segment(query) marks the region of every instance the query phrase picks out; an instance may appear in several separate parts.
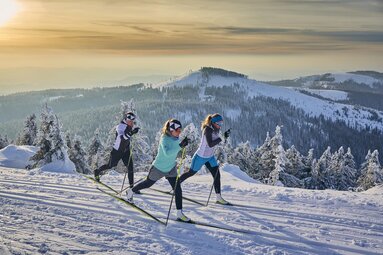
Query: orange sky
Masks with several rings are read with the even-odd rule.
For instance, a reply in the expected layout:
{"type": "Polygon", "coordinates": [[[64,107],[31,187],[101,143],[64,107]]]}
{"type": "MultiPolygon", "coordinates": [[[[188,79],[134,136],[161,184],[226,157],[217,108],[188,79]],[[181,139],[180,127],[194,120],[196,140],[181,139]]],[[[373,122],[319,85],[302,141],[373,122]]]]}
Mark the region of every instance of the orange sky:
{"type": "Polygon", "coordinates": [[[383,2],[379,0],[311,0],[305,1],[289,0],[187,1],[78,0],[0,0],[0,94],[13,90],[42,89],[50,86],[75,87],[86,83],[88,87],[97,82],[123,79],[133,76],[164,75],[176,75],[205,66],[216,66],[244,73],[255,79],[272,80],[333,71],[374,70],[383,72],[383,2]],[[15,3],[19,11],[5,23],[1,19],[2,9],[15,3]],[[41,77],[54,68],[54,74],[62,72],[57,79],[41,77]]]}

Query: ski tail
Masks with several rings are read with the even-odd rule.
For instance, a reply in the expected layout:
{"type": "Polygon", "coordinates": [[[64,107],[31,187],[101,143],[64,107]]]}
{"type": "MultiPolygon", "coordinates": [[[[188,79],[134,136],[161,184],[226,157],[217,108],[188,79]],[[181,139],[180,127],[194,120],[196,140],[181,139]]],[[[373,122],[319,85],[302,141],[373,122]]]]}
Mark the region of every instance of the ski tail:
{"type": "Polygon", "coordinates": [[[99,184],[112,191],[116,193],[116,194],[119,192],[117,191],[113,188],[106,184],[102,182],[97,181],[97,180],[90,176],[84,175],[86,174],[80,174],[84,177],[96,183],[97,184],[99,184]]]}

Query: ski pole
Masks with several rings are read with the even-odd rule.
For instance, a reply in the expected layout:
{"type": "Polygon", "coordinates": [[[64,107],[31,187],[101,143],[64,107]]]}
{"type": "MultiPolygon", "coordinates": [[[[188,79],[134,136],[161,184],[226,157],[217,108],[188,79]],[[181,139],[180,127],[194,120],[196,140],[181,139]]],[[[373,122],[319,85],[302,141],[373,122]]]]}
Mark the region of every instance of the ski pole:
{"type": "MultiPolygon", "coordinates": [[[[128,161],[128,166],[127,166],[129,169],[130,162],[132,157],[133,149],[133,138],[130,145],[131,146],[130,151],[130,153],[128,161]]],[[[123,191],[124,187],[125,179],[126,181],[126,176],[128,172],[129,171],[126,171],[124,177],[123,182],[121,188],[121,190],[119,194],[121,195],[123,191]]]]}
{"type": "Polygon", "coordinates": [[[167,218],[165,224],[166,227],[167,225],[170,214],[170,212],[172,205],[173,199],[175,195],[175,189],[177,185],[180,173],[180,170],[182,166],[184,158],[185,158],[186,147],[184,147],[182,151],[182,154],[180,163],[179,167],[177,171],[177,177],[175,182],[175,186],[173,188],[173,192],[172,197],[171,199],[169,208],[167,218]]]}

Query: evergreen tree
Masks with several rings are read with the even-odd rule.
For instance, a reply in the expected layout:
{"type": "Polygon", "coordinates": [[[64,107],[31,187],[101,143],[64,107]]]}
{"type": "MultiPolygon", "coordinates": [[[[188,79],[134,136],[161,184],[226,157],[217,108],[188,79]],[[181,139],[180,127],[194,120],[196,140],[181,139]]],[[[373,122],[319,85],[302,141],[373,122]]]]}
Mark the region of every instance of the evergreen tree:
{"type": "Polygon", "coordinates": [[[0,149],[2,149],[9,145],[9,140],[8,142],[7,136],[3,137],[0,135],[0,149]]]}
{"type": "Polygon", "coordinates": [[[350,188],[354,188],[356,185],[356,181],[357,173],[356,164],[354,160],[354,156],[352,155],[351,150],[352,149],[348,148],[347,152],[343,157],[343,162],[338,170],[337,175],[337,182],[336,184],[337,190],[349,190],[350,188]]]}
{"type": "Polygon", "coordinates": [[[286,166],[286,173],[287,173],[296,177],[302,180],[305,176],[304,172],[303,172],[305,168],[303,157],[300,153],[295,147],[293,144],[286,152],[286,157],[288,160],[288,162],[286,166]]]}
{"type": "Polygon", "coordinates": [[[270,173],[274,168],[275,163],[274,160],[274,156],[272,152],[271,143],[271,139],[268,131],[264,142],[256,151],[259,156],[258,158],[259,160],[260,169],[258,173],[258,178],[265,183],[266,183],[270,173]]]}
{"type": "Polygon", "coordinates": [[[232,146],[232,141],[231,137],[230,137],[225,140],[227,141],[222,142],[215,147],[215,154],[217,159],[220,164],[226,163],[230,163],[229,160],[230,162],[229,158],[231,158],[234,152],[232,146]]]}
{"type": "Polygon", "coordinates": [[[301,178],[299,179],[304,179],[312,176],[312,172],[315,165],[314,162],[314,149],[310,148],[312,149],[309,149],[307,156],[303,158],[304,169],[301,173],[301,178]]]}
{"type": "Polygon", "coordinates": [[[87,153],[88,157],[87,159],[87,163],[92,170],[96,169],[100,167],[101,165],[106,164],[109,159],[109,151],[105,151],[104,147],[99,137],[99,129],[96,129],[94,136],[89,146],[87,153]],[[107,153],[107,158],[106,156],[107,153]]]}
{"type": "Polygon", "coordinates": [[[65,136],[65,141],[66,145],[68,148],[68,149],[72,148],[72,141],[69,133],[66,133],[65,136]]]}
{"type": "Polygon", "coordinates": [[[238,166],[241,170],[245,172],[250,176],[254,178],[255,177],[255,173],[253,172],[254,166],[253,168],[254,158],[254,152],[251,146],[249,141],[245,142],[247,143],[240,143],[234,150],[234,151],[230,157],[229,162],[238,166]]]}
{"type": "Polygon", "coordinates": [[[379,154],[377,150],[375,150],[370,156],[366,156],[367,162],[365,165],[366,169],[362,169],[362,174],[358,180],[359,189],[366,190],[379,184],[383,183],[383,171],[380,164],[379,159],[379,154]]]}
{"type": "Polygon", "coordinates": [[[41,121],[36,144],[39,148],[36,154],[29,159],[33,162],[31,166],[33,168],[40,167],[56,160],[64,161],[65,159],[66,148],[61,134],[61,127],[59,121],[57,117],[49,107],[45,104],[42,109],[41,116],[41,121]]]}
{"type": "Polygon", "coordinates": [[[84,174],[88,174],[92,173],[86,161],[86,154],[84,150],[82,149],[81,142],[79,137],[75,137],[73,144],[73,146],[68,150],[69,158],[75,165],[77,173],[78,172],[84,174]]]}
{"type": "Polygon", "coordinates": [[[16,144],[19,145],[34,145],[37,133],[36,116],[37,115],[33,114],[29,116],[25,119],[24,126],[23,132],[18,136],[16,144]]]}
{"type": "MultiPolygon", "coordinates": [[[[280,179],[282,173],[285,173],[285,171],[287,160],[284,149],[283,149],[282,145],[278,145],[277,148],[273,148],[273,150],[275,157],[274,159],[275,165],[273,169],[270,173],[269,175],[269,179],[268,183],[272,185],[280,186],[284,186],[280,179]]],[[[276,133],[277,136],[281,135],[276,133]]],[[[281,142],[283,140],[279,140],[278,143],[279,141],[281,142]]],[[[279,138],[280,137],[276,138],[279,139],[279,138]]]]}
{"type": "Polygon", "coordinates": [[[332,156],[330,147],[328,147],[317,162],[314,168],[312,182],[313,180],[312,186],[316,189],[320,189],[320,190],[328,188],[328,182],[327,178],[328,174],[328,168],[330,164],[331,158],[332,156]]]}

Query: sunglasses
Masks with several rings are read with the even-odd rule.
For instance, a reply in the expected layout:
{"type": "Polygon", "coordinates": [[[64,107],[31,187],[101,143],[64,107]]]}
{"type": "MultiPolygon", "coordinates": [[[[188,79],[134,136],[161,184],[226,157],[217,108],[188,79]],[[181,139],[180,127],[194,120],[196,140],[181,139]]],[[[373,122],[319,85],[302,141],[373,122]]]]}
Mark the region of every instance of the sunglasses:
{"type": "Polygon", "coordinates": [[[218,121],[220,122],[215,122],[215,124],[221,127],[223,126],[223,121],[218,121]]]}

